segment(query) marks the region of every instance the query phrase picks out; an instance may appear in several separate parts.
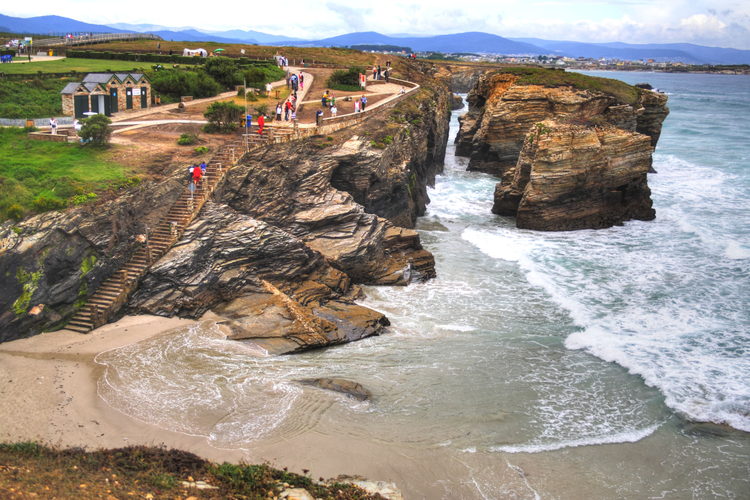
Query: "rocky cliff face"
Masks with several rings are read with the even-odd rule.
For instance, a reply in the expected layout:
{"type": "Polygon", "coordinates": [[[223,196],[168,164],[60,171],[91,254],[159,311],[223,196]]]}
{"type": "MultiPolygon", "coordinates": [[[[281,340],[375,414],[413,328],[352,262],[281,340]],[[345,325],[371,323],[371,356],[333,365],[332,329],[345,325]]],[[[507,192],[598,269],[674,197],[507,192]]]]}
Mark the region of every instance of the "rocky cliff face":
{"type": "Polygon", "coordinates": [[[646,176],[651,166],[651,154],[661,131],[661,125],[668,112],[665,95],[633,89],[631,102],[606,92],[565,85],[555,86],[520,84],[517,74],[489,73],[482,76],[468,97],[469,112],[460,119],[461,127],[456,140],[457,154],[470,157],[469,169],[490,173],[503,178],[496,191],[493,213],[517,216],[518,227],[550,230],[560,230],[607,227],[632,218],[649,220],[654,218],[646,176]]]}
{"type": "Polygon", "coordinates": [[[655,216],[646,179],[651,163],[650,137],[611,127],[604,129],[570,125],[558,125],[553,122],[543,122],[539,131],[528,136],[516,165],[508,170],[496,188],[493,212],[500,215],[516,215],[517,227],[540,230],[568,230],[609,227],[629,219],[652,220],[655,216]]]}
{"type": "MultiPolygon", "coordinates": [[[[361,291],[356,283],[398,285],[435,276],[433,256],[421,247],[417,233],[409,228],[428,202],[425,185],[432,182],[444,159],[449,110],[449,91],[438,87],[429,98],[409,100],[380,118],[382,123],[365,122],[358,128],[343,129],[329,138],[321,137],[254,150],[233,169],[183,237],[147,274],[128,305],[127,312],[198,317],[210,310],[219,315],[229,337],[255,343],[270,352],[288,352],[348,341],[380,333],[389,322],[382,314],[352,303],[361,291]],[[389,134],[389,141],[382,137],[381,128],[389,134]]],[[[7,277],[1,286],[0,340],[8,340],[62,326],[97,285],[135,251],[135,237],[163,216],[185,187],[179,172],[173,179],[144,186],[107,204],[60,213],[45,214],[16,225],[4,224],[1,231],[0,270],[7,277]]]]}
{"type": "Polygon", "coordinates": [[[153,227],[178,197],[183,184],[177,177],[158,183],[149,183],[131,190],[116,200],[93,206],[85,206],[63,212],[51,212],[39,215],[15,224],[8,222],[0,226],[0,272],[4,278],[0,282],[0,341],[10,340],[63,326],[67,320],[101,282],[128,259],[136,247],[135,236],[146,232],[148,226],[153,227]]]}

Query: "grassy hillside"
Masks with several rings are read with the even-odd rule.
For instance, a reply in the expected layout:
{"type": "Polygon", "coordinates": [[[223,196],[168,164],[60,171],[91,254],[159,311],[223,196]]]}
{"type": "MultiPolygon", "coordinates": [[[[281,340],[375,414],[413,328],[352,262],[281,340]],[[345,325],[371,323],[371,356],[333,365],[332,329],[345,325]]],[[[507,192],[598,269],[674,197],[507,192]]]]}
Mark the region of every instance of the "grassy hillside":
{"type": "MultiPolygon", "coordinates": [[[[303,59],[307,62],[312,62],[334,64],[344,67],[372,64],[375,59],[373,54],[363,52],[351,49],[335,48],[319,48],[283,47],[265,46],[245,44],[225,44],[213,42],[205,42],[159,41],[161,53],[166,54],[171,50],[176,54],[182,54],[183,48],[203,48],[210,51],[220,48],[224,48],[224,55],[241,57],[241,49],[245,50],[244,56],[254,58],[271,58],[277,54],[285,55],[290,61],[303,59]]],[[[127,52],[147,51],[153,53],[157,52],[156,46],[157,42],[152,40],[138,40],[140,41],[116,42],[95,45],[92,50],[127,52]]]]}
{"type": "Polygon", "coordinates": [[[0,158],[2,158],[2,170],[0,170],[0,221],[26,214],[60,208],[85,201],[94,197],[88,193],[120,184],[128,184],[126,167],[108,160],[109,152],[72,144],[27,140],[24,130],[0,127],[0,158]]]}
{"type": "Polygon", "coordinates": [[[111,498],[172,499],[176,498],[261,499],[277,498],[286,487],[304,488],[317,498],[344,500],[383,500],[380,495],[374,496],[352,485],[334,481],[321,484],[313,481],[310,477],[273,468],[267,465],[215,464],[187,452],[150,447],[136,447],[88,452],[81,449],[56,450],[33,443],[0,444],[0,498],[73,498],[78,499],[111,498]],[[182,483],[202,481],[210,485],[209,489],[198,489],[182,483]]]}
{"type": "Polygon", "coordinates": [[[48,73],[87,72],[121,72],[140,71],[151,68],[152,63],[147,63],[128,61],[108,60],[90,59],[67,58],[57,60],[7,64],[0,66],[0,72],[8,74],[24,74],[33,75],[39,72],[48,73]]]}
{"type": "Polygon", "coordinates": [[[570,86],[584,90],[600,91],[614,96],[624,103],[637,104],[640,93],[639,89],[619,80],[589,76],[584,74],[560,70],[531,67],[506,67],[499,72],[515,74],[519,77],[516,83],[522,85],[570,86]]]}

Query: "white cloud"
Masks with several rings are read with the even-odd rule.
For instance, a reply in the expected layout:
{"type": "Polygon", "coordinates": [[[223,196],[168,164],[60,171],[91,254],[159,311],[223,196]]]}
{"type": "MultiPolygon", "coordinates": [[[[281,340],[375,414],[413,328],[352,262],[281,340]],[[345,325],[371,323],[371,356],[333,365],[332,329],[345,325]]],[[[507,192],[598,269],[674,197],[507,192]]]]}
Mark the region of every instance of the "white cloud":
{"type": "Polygon", "coordinates": [[[232,0],[225,0],[220,7],[196,0],[154,2],[145,9],[102,9],[99,0],[68,0],[64,2],[39,0],[28,4],[12,3],[3,9],[5,14],[25,17],[53,14],[101,24],[120,22],[160,24],[171,26],[192,26],[202,29],[251,29],[302,38],[321,38],[354,31],[377,31],[383,33],[439,34],[466,31],[486,31],[503,36],[520,37],[525,36],[595,42],[623,41],[633,43],[688,42],[750,49],[750,2],[730,0],[577,0],[468,0],[458,3],[453,0],[381,0],[361,6],[339,0],[319,0],[289,1],[277,5],[280,9],[271,9],[272,4],[253,4],[232,0]]]}

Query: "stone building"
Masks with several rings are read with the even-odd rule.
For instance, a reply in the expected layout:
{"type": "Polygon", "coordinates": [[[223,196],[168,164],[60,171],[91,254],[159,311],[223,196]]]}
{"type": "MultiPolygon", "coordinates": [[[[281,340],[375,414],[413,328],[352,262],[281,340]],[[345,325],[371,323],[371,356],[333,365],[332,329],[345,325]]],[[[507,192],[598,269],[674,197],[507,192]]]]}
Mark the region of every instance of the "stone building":
{"type": "Polygon", "coordinates": [[[82,82],[75,82],[67,84],[61,92],[63,115],[70,116],[83,117],[85,112],[94,112],[110,116],[115,112],[123,110],[147,108],[151,106],[151,83],[145,75],[140,73],[91,73],[86,75],[82,82]]]}

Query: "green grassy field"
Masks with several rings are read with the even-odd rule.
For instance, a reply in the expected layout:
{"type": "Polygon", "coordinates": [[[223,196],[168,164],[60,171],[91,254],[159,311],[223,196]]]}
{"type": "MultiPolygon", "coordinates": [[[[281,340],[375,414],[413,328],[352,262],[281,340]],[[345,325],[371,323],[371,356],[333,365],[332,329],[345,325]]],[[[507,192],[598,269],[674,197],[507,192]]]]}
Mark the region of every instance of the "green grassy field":
{"type": "Polygon", "coordinates": [[[66,58],[58,60],[20,63],[4,64],[0,68],[0,72],[8,74],[26,74],[33,75],[39,72],[48,73],[62,73],[74,71],[79,72],[87,72],[130,71],[136,69],[150,69],[153,63],[111,60],[66,58]]]}
{"type": "Polygon", "coordinates": [[[58,143],[29,140],[22,129],[0,128],[0,157],[2,161],[0,168],[0,220],[63,207],[92,199],[90,193],[116,185],[127,184],[128,180],[126,167],[108,160],[108,152],[70,143],[58,143]]]}

